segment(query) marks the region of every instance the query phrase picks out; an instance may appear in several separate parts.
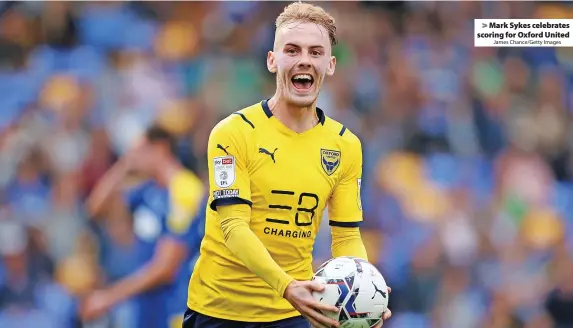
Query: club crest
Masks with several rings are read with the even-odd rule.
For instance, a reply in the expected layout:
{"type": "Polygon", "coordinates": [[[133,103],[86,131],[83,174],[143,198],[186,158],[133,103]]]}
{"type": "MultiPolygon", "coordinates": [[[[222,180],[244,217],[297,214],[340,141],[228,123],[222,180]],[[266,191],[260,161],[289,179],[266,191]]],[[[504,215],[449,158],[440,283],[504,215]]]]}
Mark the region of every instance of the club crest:
{"type": "Polygon", "coordinates": [[[321,149],[321,165],[326,174],[330,176],[331,175],[337,170],[340,165],[341,156],[341,152],[333,150],[321,149]]]}

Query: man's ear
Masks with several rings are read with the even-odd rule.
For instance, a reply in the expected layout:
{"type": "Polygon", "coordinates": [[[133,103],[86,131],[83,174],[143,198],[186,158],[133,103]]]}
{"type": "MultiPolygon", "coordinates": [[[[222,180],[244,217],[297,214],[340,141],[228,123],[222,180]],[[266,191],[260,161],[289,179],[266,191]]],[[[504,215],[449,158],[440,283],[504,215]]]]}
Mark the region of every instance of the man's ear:
{"type": "Polygon", "coordinates": [[[336,57],[333,56],[332,55],[329,64],[329,66],[326,72],[326,73],[328,76],[332,76],[334,74],[336,65],[336,57]]]}
{"type": "Polygon", "coordinates": [[[277,72],[276,62],[274,53],[273,51],[269,51],[267,57],[267,67],[269,71],[269,72],[273,73],[273,74],[277,72]]]}

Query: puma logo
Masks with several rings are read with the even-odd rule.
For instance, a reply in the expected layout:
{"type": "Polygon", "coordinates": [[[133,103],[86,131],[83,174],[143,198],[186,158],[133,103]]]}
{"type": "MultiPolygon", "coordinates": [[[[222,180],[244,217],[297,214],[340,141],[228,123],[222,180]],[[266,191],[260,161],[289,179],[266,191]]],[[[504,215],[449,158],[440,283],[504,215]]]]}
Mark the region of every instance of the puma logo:
{"type": "Polygon", "coordinates": [[[259,148],[259,153],[262,153],[270,156],[274,164],[275,163],[276,163],[274,154],[278,149],[279,148],[275,148],[275,149],[272,153],[267,150],[263,148],[259,148]]]}
{"type": "Polygon", "coordinates": [[[378,288],[374,283],[373,281],[372,283],[373,285],[375,290],[373,295],[371,299],[374,299],[377,293],[380,293],[384,299],[385,297],[386,299],[386,292],[383,291],[378,288]]]}
{"type": "Polygon", "coordinates": [[[217,144],[217,149],[219,149],[223,150],[226,154],[226,155],[230,155],[229,154],[227,150],[228,147],[229,149],[229,146],[225,147],[224,148],[221,144],[217,144]]]}

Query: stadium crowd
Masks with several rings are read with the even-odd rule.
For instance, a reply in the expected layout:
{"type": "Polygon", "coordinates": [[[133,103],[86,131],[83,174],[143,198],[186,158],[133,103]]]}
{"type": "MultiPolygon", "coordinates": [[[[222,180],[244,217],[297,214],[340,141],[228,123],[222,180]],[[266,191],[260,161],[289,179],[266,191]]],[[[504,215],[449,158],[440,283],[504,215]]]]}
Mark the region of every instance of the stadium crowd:
{"type": "MultiPolygon", "coordinates": [[[[573,134],[571,116],[573,108],[573,51],[569,48],[473,48],[473,18],[572,18],[573,10],[568,4],[521,2],[336,2],[322,4],[337,20],[340,43],[334,51],[338,59],[336,75],[325,83],[318,106],[362,138],[364,153],[362,197],[365,219],[362,231],[370,256],[393,289],[390,306],[394,314],[387,327],[489,327],[573,327],[573,134]]],[[[85,199],[98,179],[154,122],[178,137],[180,161],[205,179],[207,138],[212,127],[222,117],[272,95],[274,81],[265,66],[266,52],[273,47],[273,20],[286,4],[278,2],[1,2],[0,7],[0,327],[73,328],[76,324],[76,300],[92,289],[133,272],[139,266],[131,248],[134,232],[130,221],[111,213],[105,222],[95,224],[85,213],[85,199]]],[[[131,309],[127,301],[91,327],[130,327],[131,309]]],[[[331,256],[327,225],[314,246],[317,265],[331,256]]]]}

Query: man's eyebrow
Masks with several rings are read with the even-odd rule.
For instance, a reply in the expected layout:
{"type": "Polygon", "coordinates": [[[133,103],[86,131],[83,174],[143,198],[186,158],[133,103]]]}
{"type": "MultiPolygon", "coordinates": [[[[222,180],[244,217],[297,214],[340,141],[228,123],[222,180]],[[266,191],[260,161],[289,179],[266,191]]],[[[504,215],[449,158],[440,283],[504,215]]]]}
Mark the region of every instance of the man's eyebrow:
{"type": "MultiPolygon", "coordinates": [[[[300,48],[300,46],[296,44],[292,43],[287,43],[286,42],[285,47],[290,46],[296,47],[300,48]]],[[[326,48],[322,45],[313,45],[308,48],[326,48]]]]}

